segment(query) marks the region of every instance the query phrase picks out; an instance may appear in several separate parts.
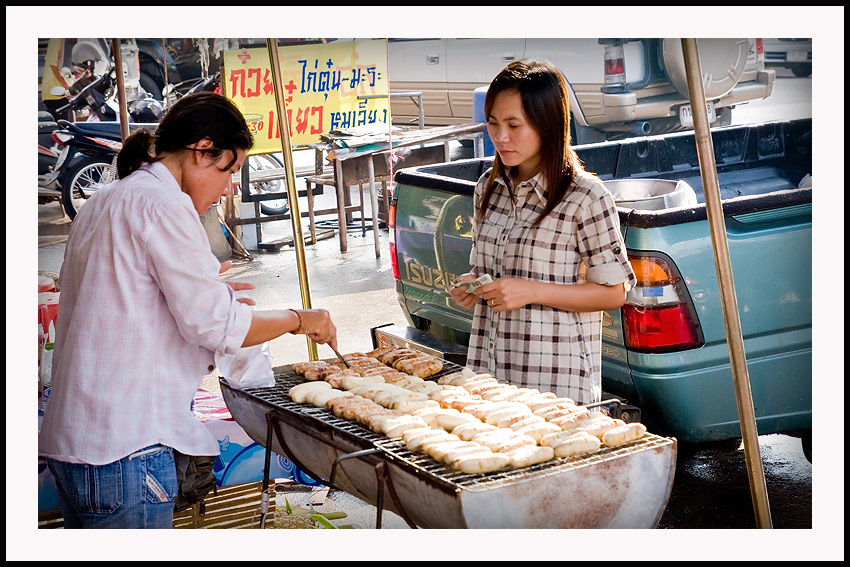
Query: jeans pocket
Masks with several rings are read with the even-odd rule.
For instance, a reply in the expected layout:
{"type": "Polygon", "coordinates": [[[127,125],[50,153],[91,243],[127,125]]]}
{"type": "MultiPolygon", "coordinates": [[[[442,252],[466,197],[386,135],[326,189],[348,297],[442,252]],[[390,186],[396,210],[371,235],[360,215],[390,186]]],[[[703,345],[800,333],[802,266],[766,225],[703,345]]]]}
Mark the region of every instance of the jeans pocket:
{"type": "Polygon", "coordinates": [[[144,456],[145,464],[144,469],[147,501],[151,503],[159,503],[173,501],[177,494],[177,485],[176,470],[172,450],[167,447],[163,447],[160,451],[144,456]]]}
{"type": "Polygon", "coordinates": [[[61,463],[65,478],[72,489],[68,491],[68,495],[78,512],[93,514],[113,514],[124,502],[123,485],[123,473],[121,461],[102,465],[89,465],[83,464],[61,463]]]}

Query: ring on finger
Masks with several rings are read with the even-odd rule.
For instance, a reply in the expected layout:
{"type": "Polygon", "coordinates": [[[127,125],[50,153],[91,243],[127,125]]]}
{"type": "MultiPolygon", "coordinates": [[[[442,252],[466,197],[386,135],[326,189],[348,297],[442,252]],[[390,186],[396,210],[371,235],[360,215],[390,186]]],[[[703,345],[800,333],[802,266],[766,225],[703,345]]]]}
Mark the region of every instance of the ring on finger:
{"type": "Polygon", "coordinates": [[[490,299],[489,301],[490,307],[495,306],[495,302],[494,299],[490,299]]]}

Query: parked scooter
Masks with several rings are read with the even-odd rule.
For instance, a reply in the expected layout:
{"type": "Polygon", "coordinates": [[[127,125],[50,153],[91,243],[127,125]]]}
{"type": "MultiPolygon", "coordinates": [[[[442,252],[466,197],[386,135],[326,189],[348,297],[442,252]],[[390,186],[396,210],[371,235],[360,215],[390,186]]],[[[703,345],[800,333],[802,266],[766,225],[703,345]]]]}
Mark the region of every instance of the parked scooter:
{"type": "Polygon", "coordinates": [[[48,112],[43,110],[39,110],[38,117],[38,176],[45,175],[52,171],[55,165],[59,155],[59,149],[56,142],[53,137],[53,133],[59,129],[59,127],[53,115],[48,112]]]}
{"type": "MultiPolygon", "coordinates": [[[[44,172],[40,161],[39,174],[39,187],[58,191],[61,195],[64,210],[72,220],[88,197],[101,186],[115,179],[115,159],[122,146],[121,127],[117,119],[118,115],[107,94],[112,87],[111,73],[107,73],[85,87],[57,112],[63,112],[70,108],[76,111],[89,110],[97,120],[84,122],[72,122],[61,119],[55,122],[57,128],[48,134],[56,144],[48,146],[46,140],[49,123],[39,122],[39,157],[43,156],[44,172]],[[50,166],[51,154],[55,156],[55,162],[50,166]]],[[[128,106],[130,130],[145,125],[154,129],[163,112],[161,104],[151,97],[132,101],[128,106]]]]}

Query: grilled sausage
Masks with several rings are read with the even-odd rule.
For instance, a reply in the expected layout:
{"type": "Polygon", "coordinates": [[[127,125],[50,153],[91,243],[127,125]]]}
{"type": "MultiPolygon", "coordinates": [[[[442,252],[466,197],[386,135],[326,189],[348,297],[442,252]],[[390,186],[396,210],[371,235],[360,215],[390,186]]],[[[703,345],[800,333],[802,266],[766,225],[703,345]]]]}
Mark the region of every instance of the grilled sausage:
{"type": "Polygon", "coordinates": [[[492,455],[494,453],[489,449],[474,442],[470,442],[465,446],[459,447],[448,452],[443,459],[443,462],[454,468],[457,468],[457,464],[461,459],[473,457],[483,457],[492,455]]]}
{"type": "Polygon", "coordinates": [[[422,430],[408,430],[402,433],[406,448],[411,451],[415,452],[419,452],[427,440],[434,438],[444,438],[449,435],[445,430],[432,428],[428,431],[422,430]]]}
{"type": "Polygon", "coordinates": [[[550,460],[554,457],[555,453],[553,448],[549,447],[534,445],[526,445],[507,452],[506,453],[510,460],[509,464],[513,469],[522,468],[550,460]]]}
{"type": "Polygon", "coordinates": [[[445,462],[445,457],[449,452],[478,445],[470,441],[457,440],[459,441],[448,441],[441,443],[436,443],[429,446],[427,452],[433,459],[439,462],[445,462]]]}
{"type": "Polygon", "coordinates": [[[645,434],[647,430],[645,426],[639,422],[635,422],[613,428],[605,432],[602,437],[602,441],[606,446],[611,447],[619,445],[639,439],[645,434]]]}
{"type": "Polygon", "coordinates": [[[546,435],[561,432],[561,428],[556,425],[545,421],[532,423],[523,426],[515,430],[518,433],[526,435],[534,439],[538,443],[540,443],[542,438],[546,435]]]}
{"type": "Polygon", "coordinates": [[[497,427],[480,421],[476,422],[458,425],[452,430],[452,434],[456,435],[462,439],[467,440],[471,440],[476,435],[488,431],[494,431],[498,429],[497,427]]]}
{"type": "Polygon", "coordinates": [[[471,415],[455,410],[451,412],[445,409],[445,413],[438,414],[436,417],[437,423],[442,427],[451,433],[458,426],[467,423],[482,423],[479,419],[471,415]]]}
{"type": "Polygon", "coordinates": [[[307,382],[296,385],[290,389],[289,394],[291,400],[296,403],[305,403],[309,393],[317,390],[318,389],[331,389],[331,385],[323,381],[317,381],[313,382],[307,382]]]}
{"type": "Polygon", "coordinates": [[[496,471],[506,467],[509,463],[510,459],[506,453],[493,453],[482,456],[473,455],[459,458],[455,463],[454,468],[468,474],[481,474],[496,471]]]}
{"type": "Polygon", "coordinates": [[[581,432],[559,442],[553,448],[556,457],[569,457],[593,452],[599,449],[601,445],[601,441],[597,437],[581,432]]]}
{"type": "Polygon", "coordinates": [[[589,424],[581,427],[580,429],[601,439],[608,430],[621,426],[626,424],[623,420],[606,417],[607,418],[595,420],[589,424]]]}
{"type": "Polygon", "coordinates": [[[352,396],[351,392],[348,392],[336,389],[322,389],[309,392],[305,401],[306,401],[315,406],[321,408],[325,408],[328,401],[334,398],[344,396],[352,396]]]}

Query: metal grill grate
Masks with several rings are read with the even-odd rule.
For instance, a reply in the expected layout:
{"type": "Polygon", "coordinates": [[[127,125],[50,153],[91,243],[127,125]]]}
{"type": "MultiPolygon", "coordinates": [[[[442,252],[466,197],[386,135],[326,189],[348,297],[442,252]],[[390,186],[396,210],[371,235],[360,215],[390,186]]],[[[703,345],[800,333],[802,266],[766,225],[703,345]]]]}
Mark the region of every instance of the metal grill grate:
{"type": "MultiPolygon", "coordinates": [[[[358,422],[338,417],[330,410],[293,402],[289,397],[289,390],[294,386],[304,382],[303,378],[293,372],[285,370],[275,376],[275,386],[264,388],[248,388],[244,392],[278,409],[289,411],[308,419],[313,419],[334,428],[335,432],[343,434],[363,449],[379,448],[390,460],[406,467],[411,467],[421,473],[456,489],[476,487],[487,488],[517,481],[532,476],[557,474],[615,459],[628,454],[671,443],[671,439],[647,433],[643,438],[629,444],[613,448],[604,448],[592,454],[566,458],[558,458],[517,470],[505,470],[482,474],[467,474],[438,462],[428,455],[409,451],[401,439],[389,439],[358,422]]],[[[428,378],[432,380],[463,368],[453,363],[446,362],[441,372],[428,378]]]]}
{"type": "Polygon", "coordinates": [[[483,488],[517,481],[532,476],[544,476],[550,474],[559,474],[565,471],[573,470],[607,461],[616,459],[625,455],[672,443],[670,439],[647,433],[640,440],[614,448],[604,448],[592,454],[566,458],[557,458],[538,464],[515,470],[504,470],[482,474],[469,474],[458,471],[436,461],[428,455],[412,452],[407,449],[403,441],[396,439],[388,439],[382,436],[374,443],[391,457],[423,472],[437,477],[459,488],[479,487],[483,488]]]}

